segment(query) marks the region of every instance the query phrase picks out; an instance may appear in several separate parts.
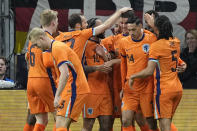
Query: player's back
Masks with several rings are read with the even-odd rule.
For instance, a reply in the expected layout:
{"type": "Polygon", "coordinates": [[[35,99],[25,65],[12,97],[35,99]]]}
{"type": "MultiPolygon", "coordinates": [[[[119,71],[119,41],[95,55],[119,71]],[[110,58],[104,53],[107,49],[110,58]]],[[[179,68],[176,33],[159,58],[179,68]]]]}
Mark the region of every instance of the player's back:
{"type": "Polygon", "coordinates": [[[69,71],[69,77],[68,81],[66,85],[66,89],[63,94],[69,94],[75,92],[78,94],[90,93],[89,92],[89,88],[84,72],[82,67],[81,62],[78,57],[77,55],[70,47],[63,43],[58,41],[54,41],[52,45],[52,55],[54,58],[56,66],[56,73],[59,80],[60,73],[58,69],[57,69],[61,64],[65,63],[68,65],[69,71]]]}
{"type": "Polygon", "coordinates": [[[72,49],[73,49],[78,56],[81,61],[83,56],[84,51],[84,47],[86,43],[86,41],[93,35],[92,31],[93,33],[93,29],[91,28],[88,29],[80,30],[76,31],[66,32],[61,32],[60,35],[55,38],[55,40],[59,41],[64,42],[72,49]]]}
{"type": "Polygon", "coordinates": [[[180,40],[179,40],[176,38],[172,39],[171,37],[169,40],[163,39],[161,39],[152,44],[150,50],[150,54],[149,58],[150,60],[152,59],[157,61],[158,62],[157,64],[156,71],[154,75],[155,79],[155,83],[156,87],[160,88],[162,93],[171,92],[181,91],[182,90],[182,86],[178,77],[178,72],[177,74],[176,68],[178,63],[178,59],[180,55],[180,40]]]}
{"type": "Polygon", "coordinates": [[[48,75],[46,69],[43,64],[42,54],[42,50],[35,45],[32,45],[31,42],[29,42],[27,56],[27,58],[29,65],[28,77],[48,77],[48,75]]]}

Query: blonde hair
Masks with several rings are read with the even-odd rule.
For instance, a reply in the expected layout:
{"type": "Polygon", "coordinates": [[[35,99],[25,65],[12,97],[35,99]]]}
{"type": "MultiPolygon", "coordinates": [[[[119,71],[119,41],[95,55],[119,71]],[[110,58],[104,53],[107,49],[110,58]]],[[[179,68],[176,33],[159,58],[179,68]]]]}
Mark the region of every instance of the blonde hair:
{"type": "Polygon", "coordinates": [[[40,16],[40,24],[43,26],[50,26],[50,25],[52,21],[57,19],[58,12],[57,11],[49,10],[51,9],[47,9],[43,11],[40,16]]]}
{"type": "Polygon", "coordinates": [[[32,29],[29,34],[28,37],[31,42],[34,43],[35,40],[38,40],[40,36],[46,36],[46,34],[43,29],[36,27],[32,29]]]}

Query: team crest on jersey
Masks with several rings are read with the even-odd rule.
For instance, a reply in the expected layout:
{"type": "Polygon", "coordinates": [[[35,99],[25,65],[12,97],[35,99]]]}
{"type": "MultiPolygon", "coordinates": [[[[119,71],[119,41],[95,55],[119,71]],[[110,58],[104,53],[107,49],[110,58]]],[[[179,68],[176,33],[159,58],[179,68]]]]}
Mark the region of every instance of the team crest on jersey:
{"type": "Polygon", "coordinates": [[[146,53],[150,52],[149,51],[150,45],[148,44],[144,44],[142,47],[143,51],[146,53]]]}
{"type": "Polygon", "coordinates": [[[92,108],[88,108],[87,111],[88,114],[91,115],[93,114],[93,109],[92,108]]]}

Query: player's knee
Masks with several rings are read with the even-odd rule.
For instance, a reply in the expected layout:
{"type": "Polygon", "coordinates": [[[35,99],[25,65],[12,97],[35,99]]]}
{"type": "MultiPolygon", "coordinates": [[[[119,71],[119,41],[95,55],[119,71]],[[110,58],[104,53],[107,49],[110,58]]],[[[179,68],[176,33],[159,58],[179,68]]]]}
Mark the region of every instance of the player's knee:
{"type": "Polygon", "coordinates": [[[132,125],[132,120],[130,120],[126,118],[123,117],[122,120],[122,125],[123,127],[127,127],[131,125],[132,125]]]}
{"type": "Polygon", "coordinates": [[[35,115],[30,114],[29,116],[28,114],[27,123],[30,125],[35,125],[36,121],[35,115]]]}
{"type": "Polygon", "coordinates": [[[146,121],[144,117],[142,116],[144,115],[136,115],[135,118],[136,121],[139,126],[144,126],[146,123],[146,121]]]}
{"type": "Polygon", "coordinates": [[[157,125],[157,120],[156,120],[152,117],[148,117],[150,118],[146,118],[146,122],[147,121],[149,126],[151,130],[156,130],[158,128],[157,125]]]}
{"type": "Polygon", "coordinates": [[[83,127],[82,131],[91,131],[93,127],[95,120],[95,118],[84,118],[83,121],[83,127]]]}
{"type": "Polygon", "coordinates": [[[100,131],[109,131],[111,126],[109,124],[105,123],[105,124],[100,125],[100,131]]]}

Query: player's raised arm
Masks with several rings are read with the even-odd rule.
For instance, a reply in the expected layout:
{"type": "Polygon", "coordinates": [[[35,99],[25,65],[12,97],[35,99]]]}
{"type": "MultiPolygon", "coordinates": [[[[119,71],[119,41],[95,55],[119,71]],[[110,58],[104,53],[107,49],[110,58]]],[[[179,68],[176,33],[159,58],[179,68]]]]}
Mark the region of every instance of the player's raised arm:
{"type": "Polygon", "coordinates": [[[102,25],[95,27],[95,34],[92,35],[97,35],[103,32],[107,29],[109,29],[112,25],[116,23],[117,19],[118,20],[122,13],[126,12],[130,10],[134,10],[132,8],[128,7],[124,7],[122,8],[117,11],[109,18],[105,21],[102,25]]]}

